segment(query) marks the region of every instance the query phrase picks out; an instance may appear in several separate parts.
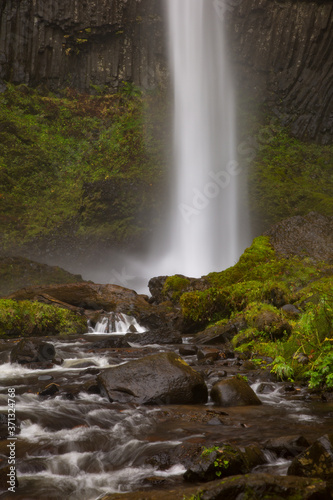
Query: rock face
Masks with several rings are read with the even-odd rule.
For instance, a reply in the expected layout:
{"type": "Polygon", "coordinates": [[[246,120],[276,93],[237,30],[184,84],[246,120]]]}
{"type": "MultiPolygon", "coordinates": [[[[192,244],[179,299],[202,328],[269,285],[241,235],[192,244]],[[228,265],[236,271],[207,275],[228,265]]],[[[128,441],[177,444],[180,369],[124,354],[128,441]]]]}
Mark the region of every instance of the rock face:
{"type": "Polygon", "coordinates": [[[311,211],[306,217],[297,216],[286,219],[276,224],[265,234],[270,237],[270,242],[276,251],[280,254],[287,256],[291,256],[295,255],[303,257],[309,257],[318,261],[322,260],[332,264],[333,260],[333,217],[326,217],[311,211]]]}
{"type": "Polygon", "coordinates": [[[202,375],[195,371],[174,353],[160,353],[129,362],[127,364],[104,370],[97,378],[102,394],[108,396],[111,401],[130,402],[141,404],[187,404],[206,403],[208,394],[206,386],[202,375]]]}
{"type": "Polygon", "coordinates": [[[258,102],[264,102],[272,109],[285,125],[290,125],[294,135],[300,138],[314,140],[328,144],[332,139],[333,113],[333,88],[331,84],[333,77],[333,60],[331,56],[333,49],[333,5],[331,1],[273,0],[252,0],[248,1],[234,0],[225,4],[221,2],[221,15],[225,16],[229,30],[232,52],[231,57],[237,68],[238,82],[240,87],[258,102]]]}
{"type": "MultiPolygon", "coordinates": [[[[164,0],[102,0],[98,2],[81,2],[77,0],[37,0],[33,2],[18,2],[14,0],[2,0],[0,7],[0,80],[31,85],[47,84],[51,88],[70,86],[81,90],[95,90],[104,86],[116,88],[124,81],[129,81],[146,88],[155,87],[167,79],[164,0]]],[[[332,107],[333,49],[333,6],[331,0],[313,1],[293,0],[231,0],[227,2],[211,2],[221,20],[225,20],[229,33],[230,58],[236,69],[238,87],[257,102],[263,102],[273,109],[284,124],[290,124],[296,137],[327,143],[332,140],[333,113],[332,107]]]]}
{"type": "Polygon", "coordinates": [[[117,88],[124,81],[130,81],[147,88],[157,85],[163,78],[165,57],[164,56],[163,31],[161,21],[162,2],[151,0],[102,0],[98,2],[74,0],[37,0],[33,2],[18,2],[14,0],[2,0],[0,7],[0,78],[15,83],[23,83],[34,86],[43,83],[53,88],[70,86],[81,90],[92,90],[94,86],[117,88]]]}
{"type": "Polygon", "coordinates": [[[240,378],[234,377],[229,379],[216,382],[211,389],[211,397],[216,405],[225,407],[255,405],[261,405],[262,403],[246,381],[240,378]]]}
{"type": "Polygon", "coordinates": [[[26,286],[62,283],[82,282],[83,280],[80,275],[74,275],[58,267],[38,263],[22,257],[0,257],[0,296],[7,295],[26,286]]]}

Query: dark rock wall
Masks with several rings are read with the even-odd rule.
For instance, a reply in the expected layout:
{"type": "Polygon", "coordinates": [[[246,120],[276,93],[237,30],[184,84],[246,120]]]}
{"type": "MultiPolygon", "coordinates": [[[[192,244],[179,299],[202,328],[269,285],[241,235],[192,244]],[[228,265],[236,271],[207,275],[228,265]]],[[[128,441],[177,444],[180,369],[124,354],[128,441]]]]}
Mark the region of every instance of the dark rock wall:
{"type": "Polygon", "coordinates": [[[286,0],[228,0],[230,4],[225,14],[228,26],[232,52],[232,59],[237,68],[238,83],[242,90],[246,90],[258,103],[263,101],[275,110],[285,124],[290,125],[294,135],[303,139],[317,140],[325,144],[332,141],[333,127],[333,1],[286,0]]]}
{"type": "MultiPolygon", "coordinates": [[[[150,88],[166,81],[166,57],[164,0],[0,0],[0,80],[33,85],[44,83],[53,88],[69,86],[87,90],[94,85],[117,88],[122,81],[131,81],[146,88],[150,88]]],[[[230,57],[237,70],[237,85],[258,103],[265,102],[299,138],[328,143],[332,141],[333,117],[333,0],[208,0],[215,6],[217,15],[226,22],[229,32],[230,57]]]]}
{"type": "Polygon", "coordinates": [[[165,32],[162,26],[162,2],[151,0],[0,0],[0,78],[15,83],[23,83],[34,86],[44,83],[52,88],[70,86],[80,89],[92,89],[91,85],[106,86],[117,88],[122,81],[132,81],[146,88],[154,86],[162,80],[165,66],[164,43],[165,32]]]}

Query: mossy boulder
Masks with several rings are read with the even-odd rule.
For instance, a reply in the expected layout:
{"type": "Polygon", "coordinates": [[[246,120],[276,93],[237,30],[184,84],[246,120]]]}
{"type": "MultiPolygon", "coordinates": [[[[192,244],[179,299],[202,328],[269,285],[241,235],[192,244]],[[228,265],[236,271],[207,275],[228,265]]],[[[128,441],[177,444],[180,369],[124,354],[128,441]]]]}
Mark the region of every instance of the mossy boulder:
{"type": "Polygon", "coordinates": [[[213,386],[210,394],[213,401],[216,405],[224,407],[238,406],[261,405],[262,403],[250,386],[243,378],[235,376],[229,379],[218,381],[213,386]]]}
{"type": "Polygon", "coordinates": [[[254,467],[265,463],[265,458],[259,447],[252,445],[243,449],[225,443],[220,446],[213,446],[212,448],[204,449],[200,456],[198,456],[194,463],[188,468],[184,474],[184,480],[191,482],[203,481],[205,482],[214,480],[218,477],[222,478],[239,474],[246,474],[254,467]]]}
{"type": "Polygon", "coordinates": [[[124,313],[130,316],[134,316],[143,326],[152,329],[164,328],[168,321],[166,317],[166,309],[162,306],[157,306],[149,304],[144,295],[139,295],[133,290],[116,285],[106,284],[96,284],[89,282],[77,283],[31,287],[20,290],[9,296],[8,298],[20,301],[23,300],[34,300],[47,301],[51,303],[54,301],[63,307],[73,306],[76,309],[92,310],[96,311],[101,310],[108,312],[124,313]]]}
{"type": "Polygon", "coordinates": [[[0,337],[23,337],[38,336],[57,335],[80,334],[87,332],[87,322],[86,317],[77,314],[71,311],[50,305],[37,302],[8,300],[0,300],[0,337]]]}
{"type": "Polygon", "coordinates": [[[323,436],[316,441],[305,451],[296,457],[293,460],[288,470],[288,475],[319,478],[327,480],[333,478],[333,434],[323,436]]]}

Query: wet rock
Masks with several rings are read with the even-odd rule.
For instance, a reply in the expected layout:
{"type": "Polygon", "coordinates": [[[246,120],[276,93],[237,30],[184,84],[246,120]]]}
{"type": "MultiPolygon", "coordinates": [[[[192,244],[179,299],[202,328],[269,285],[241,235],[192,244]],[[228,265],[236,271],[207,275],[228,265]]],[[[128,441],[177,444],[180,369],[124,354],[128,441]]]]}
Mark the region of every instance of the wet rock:
{"type": "Polygon", "coordinates": [[[160,329],[144,333],[138,334],[133,333],[129,333],[125,335],[124,340],[128,343],[133,343],[141,345],[154,344],[162,344],[160,345],[169,344],[182,344],[182,338],[179,332],[166,328],[160,328],[160,329]]]}
{"type": "Polygon", "coordinates": [[[300,316],[301,312],[301,311],[291,304],[286,304],[282,306],[281,309],[288,317],[292,318],[296,318],[300,316]]]}
{"type": "Polygon", "coordinates": [[[258,447],[253,445],[242,450],[239,448],[226,444],[219,446],[215,446],[209,449],[204,450],[191,467],[187,469],[184,475],[184,479],[191,482],[202,481],[211,481],[218,477],[226,477],[238,474],[243,474],[248,473],[254,466],[261,465],[266,462],[264,455],[258,447]]]}
{"type": "Polygon", "coordinates": [[[93,343],[92,346],[93,349],[100,349],[119,348],[126,348],[130,347],[130,344],[126,340],[124,335],[113,335],[106,338],[93,343]]]}
{"type": "Polygon", "coordinates": [[[210,395],[213,401],[216,405],[225,407],[236,406],[258,405],[262,404],[260,400],[247,382],[243,379],[236,376],[226,380],[219,381],[213,385],[210,395]]]}
{"type": "Polygon", "coordinates": [[[88,282],[59,285],[39,286],[26,288],[22,289],[7,297],[16,300],[35,300],[52,303],[55,301],[59,302],[62,307],[70,306],[81,310],[96,311],[102,309],[107,312],[124,313],[135,317],[139,323],[151,330],[156,330],[160,328],[164,328],[168,324],[167,311],[163,306],[154,306],[149,304],[142,295],[138,295],[135,291],[116,285],[107,284],[103,285],[88,282]]]}
{"type": "Polygon", "coordinates": [[[197,346],[193,345],[187,345],[185,344],[179,348],[179,354],[183,356],[187,356],[194,355],[196,354],[198,350],[197,346]]]}
{"type": "Polygon", "coordinates": [[[126,364],[104,370],[96,379],[101,390],[101,394],[107,396],[111,401],[128,402],[133,402],[141,404],[187,404],[206,403],[208,395],[207,389],[202,375],[195,371],[174,353],[160,353],[129,362],[126,364]]]}
{"type": "MultiPolygon", "coordinates": [[[[266,498],[273,500],[332,500],[331,489],[329,485],[325,482],[314,479],[309,479],[293,477],[278,476],[262,473],[255,473],[248,475],[240,475],[226,478],[223,480],[217,480],[198,486],[176,488],[172,486],[172,490],[149,490],[126,493],[126,500],[184,500],[184,498],[200,498],[200,500],[260,500],[266,498]]],[[[104,496],[100,500],[124,500],[124,493],[112,493],[104,496]]]]}
{"type": "Polygon", "coordinates": [[[222,353],[219,349],[203,347],[198,349],[197,356],[198,360],[206,360],[211,359],[209,360],[215,361],[219,359],[222,353]]]}
{"type": "Polygon", "coordinates": [[[255,320],[255,326],[259,331],[269,333],[271,340],[277,340],[282,338],[286,335],[290,336],[292,329],[291,325],[279,316],[273,312],[269,311],[264,311],[259,314],[255,320]]]}
{"type": "Polygon", "coordinates": [[[262,382],[263,383],[260,383],[257,389],[257,392],[260,394],[269,394],[275,391],[276,390],[276,386],[274,385],[275,384],[262,382]]]}
{"type": "Polygon", "coordinates": [[[285,458],[290,458],[296,456],[307,449],[310,445],[306,438],[303,436],[284,436],[282,437],[274,438],[269,440],[265,442],[264,447],[270,451],[274,452],[278,457],[285,458]]]}
{"type": "Polygon", "coordinates": [[[224,344],[230,341],[238,332],[238,331],[246,326],[246,324],[242,326],[240,323],[231,322],[226,325],[216,325],[208,328],[203,331],[196,334],[195,339],[196,344],[212,345],[217,344],[224,344]]]}
{"type": "Polygon", "coordinates": [[[53,360],[56,354],[53,344],[49,343],[36,339],[23,339],[17,344],[13,348],[10,355],[11,363],[17,363],[21,364],[32,363],[42,363],[53,360]]]}
{"type": "Polygon", "coordinates": [[[59,393],[59,389],[57,385],[57,384],[51,384],[37,394],[40,396],[54,396],[58,391],[59,393]]]}
{"type": "Polygon", "coordinates": [[[323,436],[313,443],[309,448],[294,459],[288,470],[288,475],[319,478],[324,479],[332,479],[333,475],[333,434],[323,436]]]}
{"type": "Polygon", "coordinates": [[[241,476],[234,476],[223,481],[216,481],[206,488],[205,487],[200,500],[216,500],[225,499],[232,500],[249,499],[258,500],[266,498],[274,500],[293,500],[297,499],[302,500],[331,500],[330,487],[326,482],[319,482],[314,479],[300,480],[302,478],[278,476],[262,473],[255,473],[241,476]]]}

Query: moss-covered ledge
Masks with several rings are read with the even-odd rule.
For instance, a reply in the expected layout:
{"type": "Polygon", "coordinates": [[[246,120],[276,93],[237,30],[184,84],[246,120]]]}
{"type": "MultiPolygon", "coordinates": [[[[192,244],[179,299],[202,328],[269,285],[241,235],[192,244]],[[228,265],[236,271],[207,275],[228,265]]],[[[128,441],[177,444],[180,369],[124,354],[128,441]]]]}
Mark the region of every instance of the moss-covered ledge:
{"type": "Polygon", "coordinates": [[[0,299],[0,338],[26,337],[35,336],[48,336],[61,335],[82,334],[87,331],[87,321],[85,316],[81,316],[69,310],[37,302],[25,301],[19,301],[4,299],[0,299]]]}

